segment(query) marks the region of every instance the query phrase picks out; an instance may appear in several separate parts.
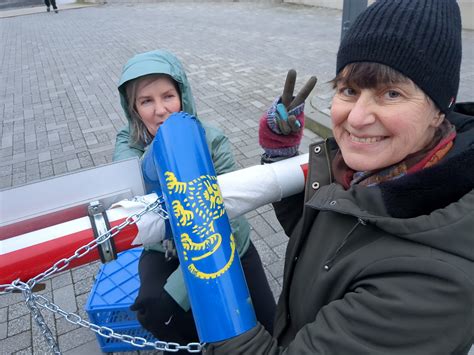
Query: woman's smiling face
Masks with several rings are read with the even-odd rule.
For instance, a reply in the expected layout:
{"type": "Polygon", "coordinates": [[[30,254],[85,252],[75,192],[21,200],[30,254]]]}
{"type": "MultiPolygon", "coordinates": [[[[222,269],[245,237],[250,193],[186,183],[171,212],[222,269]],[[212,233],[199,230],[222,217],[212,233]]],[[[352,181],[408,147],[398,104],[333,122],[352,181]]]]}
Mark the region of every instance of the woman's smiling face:
{"type": "Polygon", "coordinates": [[[407,78],[402,82],[379,85],[374,88],[360,88],[346,80],[336,80],[336,92],[332,102],[331,115],[333,126],[333,134],[338,144],[345,162],[352,169],[358,171],[370,171],[380,169],[402,161],[405,157],[426,147],[432,141],[437,126],[441,124],[444,116],[422,90],[407,78]]]}

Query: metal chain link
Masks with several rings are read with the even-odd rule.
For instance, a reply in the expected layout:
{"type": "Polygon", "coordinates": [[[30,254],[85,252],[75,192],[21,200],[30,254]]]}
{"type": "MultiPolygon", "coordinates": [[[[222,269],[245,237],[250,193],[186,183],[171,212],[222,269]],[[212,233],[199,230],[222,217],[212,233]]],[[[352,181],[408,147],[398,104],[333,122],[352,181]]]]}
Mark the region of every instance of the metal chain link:
{"type": "Polygon", "coordinates": [[[39,327],[47,343],[50,347],[54,354],[60,355],[61,353],[57,343],[51,331],[45,321],[40,311],[36,305],[35,298],[30,287],[26,283],[16,280],[14,284],[17,288],[21,290],[25,298],[25,302],[30,311],[33,315],[35,321],[39,327]]]}
{"type": "Polygon", "coordinates": [[[32,294],[32,297],[37,305],[46,309],[65,318],[69,323],[81,326],[87,328],[104,337],[117,339],[141,348],[148,346],[158,350],[176,352],[180,350],[187,350],[192,353],[199,352],[202,350],[203,344],[196,342],[189,343],[186,345],[181,345],[177,343],[160,341],[159,340],[151,342],[142,337],[133,337],[129,335],[117,333],[111,328],[104,326],[100,326],[85,320],[77,314],[71,312],[67,312],[41,295],[32,294]]]}
{"type": "Polygon", "coordinates": [[[191,353],[197,353],[201,351],[204,344],[197,342],[192,342],[185,345],[181,345],[177,343],[160,341],[151,342],[142,337],[133,337],[129,335],[117,333],[111,328],[104,326],[100,326],[82,319],[79,315],[71,312],[67,312],[41,295],[36,295],[32,293],[33,287],[38,283],[54,274],[63,270],[68,267],[71,261],[81,258],[94,248],[112,238],[125,228],[130,225],[136,224],[142,217],[145,214],[152,211],[157,213],[164,219],[168,219],[168,213],[162,206],[164,201],[162,196],[158,196],[156,200],[148,205],[140,212],[130,215],[119,225],[112,228],[87,244],[78,248],[73,255],[68,258],[64,258],[56,262],[52,267],[32,278],[25,283],[18,279],[9,284],[0,284],[0,295],[12,292],[16,290],[22,291],[27,306],[33,314],[35,320],[52,351],[56,354],[61,354],[60,350],[37,305],[63,317],[70,323],[87,328],[106,338],[113,338],[130,344],[136,347],[143,348],[148,346],[161,351],[176,352],[180,350],[186,350],[191,353]]]}

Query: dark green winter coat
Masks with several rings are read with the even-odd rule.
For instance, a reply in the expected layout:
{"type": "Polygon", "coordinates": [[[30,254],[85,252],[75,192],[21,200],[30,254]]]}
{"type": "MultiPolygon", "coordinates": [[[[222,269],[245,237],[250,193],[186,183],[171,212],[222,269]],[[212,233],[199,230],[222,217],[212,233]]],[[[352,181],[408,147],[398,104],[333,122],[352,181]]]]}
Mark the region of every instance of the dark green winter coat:
{"type": "MultiPolygon", "coordinates": [[[[182,110],[196,117],[197,114],[190,86],[183,67],[176,57],[167,51],[157,50],[150,52],[139,54],[130,59],[124,67],[118,86],[122,106],[127,119],[131,120],[127,109],[128,103],[125,91],[125,84],[129,81],[148,74],[166,74],[171,76],[178,84],[181,96],[182,110]]],[[[206,139],[217,176],[235,170],[236,166],[229,141],[222,131],[201,121],[206,134],[206,139]]],[[[134,157],[141,158],[146,151],[147,146],[131,141],[130,125],[127,125],[117,134],[113,161],[134,157]]],[[[189,310],[190,305],[181,270],[179,267],[175,272],[170,275],[164,288],[185,311],[189,310]]],[[[236,239],[237,249],[240,256],[244,255],[250,243],[250,230],[247,220],[243,217],[239,217],[231,222],[233,234],[236,239]]],[[[161,242],[147,247],[149,249],[164,252],[161,242]]]]}
{"type": "Polygon", "coordinates": [[[303,194],[289,198],[275,205],[276,214],[290,238],[287,250],[282,293],[278,305],[273,338],[260,326],[230,340],[209,346],[206,352],[220,354],[405,354],[439,355],[468,353],[474,338],[474,119],[454,112],[448,119],[457,126],[457,135],[453,147],[441,162],[431,167],[373,187],[353,186],[346,191],[332,179],[331,162],[338,148],[333,139],[310,146],[310,169],[303,204],[303,194]]]}

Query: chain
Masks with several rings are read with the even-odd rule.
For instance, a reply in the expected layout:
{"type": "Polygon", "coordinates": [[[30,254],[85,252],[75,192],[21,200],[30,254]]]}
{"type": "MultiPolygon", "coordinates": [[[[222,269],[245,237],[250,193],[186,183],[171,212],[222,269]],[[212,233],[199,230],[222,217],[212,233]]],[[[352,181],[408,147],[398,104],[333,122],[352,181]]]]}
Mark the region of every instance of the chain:
{"type": "Polygon", "coordinates": [[[13,285],[22,291],[25,298],[25,302],[30,311],[33,315],[34,319],[39,327],[43,335],[54,354],[61,354],[60,350],[55,340],[51,331],[47,325],[40,311],[36,305],[35,298],[30,287],[26,283],[16,280],[13,285]]]}
{"type": "Polygon", "coordinates": [[[65,318],[69,323],[81,326],[87,328],[104,337],[117,339],[141,348],[148,346],[161,351],[165,351],[176,352],[180,350],[186,350],[192,353],[200,352],[202,350],[203,344],[197,342],[189,343],[186,345],[181,345],[177,343],[160,341],[151,342],[142,337],[133,337],[129,335],[117,333],[111,328],[104,326],[100,326],[85,320],[75,313],[65,311],[55,304],[51,302],[42,295],[36,295],[32,294],[32,297],[37,305],[46,309],[65,318]]]}
{"type": "Polygon", "coordinates": [[[0,284],[0,295],[12,292],[15,290],[21,291],[25,298],[26,305],[32,313],[36,322],[41,329],[42,333],[51,349],[56,354],[61,354],[58,346],[37,305],[63,317],[70,323],[87,328],[104,337],[116,339],[140,348],[149,347],[162,351],[176,352],[180,350],[186,350],[191,353],[197,353],[201,351],[204,345],[198,342],[191,342],[186,345],[182,345],[172,342],[157,341],[151,342],[142,337],[133,337],[129,335],[117,333],[109,327],[96,325],[85,320],[75,313],[65,311],[41,295],[36,295],[32,293],[33,286],[52,275],[63,270],[68,267],[71,261],[81,258],[94,248],[112,238],[125,228],[138,222],[144,214],[152,211],[157,213],[164,219],[168,219],[168,212],[162,207],[164,202],[163,197],[159,196],[155,201],[149,204],[140,212],[130,215],[119,225],[112,228],[87,244],[77,249],[73,255],[68,258],[64,258],[56,262],[52,267],[32,278],[25,283],[18,279],[9,284],[0,284]]]}

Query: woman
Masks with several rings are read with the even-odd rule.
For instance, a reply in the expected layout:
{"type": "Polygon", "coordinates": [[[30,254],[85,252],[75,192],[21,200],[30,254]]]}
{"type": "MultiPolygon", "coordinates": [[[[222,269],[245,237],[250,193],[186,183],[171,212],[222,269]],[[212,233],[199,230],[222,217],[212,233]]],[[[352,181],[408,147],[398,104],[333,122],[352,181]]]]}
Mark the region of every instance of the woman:
{"type": "MultiPolygon", "coordinates": [[[[184,70],[178,59],[169,52],[157,50],[136,55],[128,61],[124,67],[118,87],[122,105],[129,124],[117,134],[114,156],[114,160],[142,156],[153,139],[161,124],[174,112],[183,111],[197,117],[193,96],[184,70]]],[[[136,311],[139,322],[159,340],[183,343],[196,342],[198,338],[178,260],[170,239],[166,239],[164,244],[158,243],[146,245],[139,262],[140,290],[137,298],[131,309],[136,311]]],[[[257,251],[250,240],[248,222],[244,217],[240,217],[231,222],[239,253],[257,318],[268,331],[272,331],[274,312],[276,306],[257,251]]],[[[214,165],[217,174],[223,174],[235,169],[235,164],[227,137],[219,130],[202,122],[214,165]]]]}
{"type": "Polygon", "coordinates": [[[474,339],[474,118],[453,111],[459,83],[461,55],[461,27],[459,9],[454,0],[378,0],[359,16],[340,45],[337,60],[337,76],[333,81],[335,92],[331,111],[334,137],[311,146],[308,179],[305,193],[274,204],[276,213],[290,239],[287,250],[282,293],[278,303],[273,337],[259,325],[242,335],[207,347],[208,353],[290,354],[467,354],[474,339]]]}

